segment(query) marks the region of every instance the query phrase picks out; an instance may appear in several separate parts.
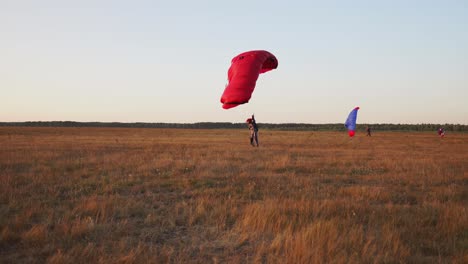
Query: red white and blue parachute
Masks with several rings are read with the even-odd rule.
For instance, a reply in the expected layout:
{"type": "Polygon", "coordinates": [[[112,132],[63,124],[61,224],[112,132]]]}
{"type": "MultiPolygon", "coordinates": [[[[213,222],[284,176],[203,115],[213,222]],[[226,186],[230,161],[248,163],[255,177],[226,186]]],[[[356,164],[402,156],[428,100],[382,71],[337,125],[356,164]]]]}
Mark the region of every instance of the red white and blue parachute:
{"type": "Polygon", "coordinates": [[[231,60],[231,65],[228,71],[228,84],[225,89],[220,100],[223,104],[222,108],[227,109],[235,107],[241,104],[248,103],[256,85],[259,74],[278,68],[278,61],[274,55],[267,51],[261,50],[255,50],[242,53],[238,55],[231,60]]]}
{"type": "Polygon", "coordinates": [[[347,129],[348,129],[348,133],[350,137],[353,137],[355,134],[356,125],[357,113],[360,108],[359,107],[355,107],[349,114],[347,119],[344,124],[347,129]]]}

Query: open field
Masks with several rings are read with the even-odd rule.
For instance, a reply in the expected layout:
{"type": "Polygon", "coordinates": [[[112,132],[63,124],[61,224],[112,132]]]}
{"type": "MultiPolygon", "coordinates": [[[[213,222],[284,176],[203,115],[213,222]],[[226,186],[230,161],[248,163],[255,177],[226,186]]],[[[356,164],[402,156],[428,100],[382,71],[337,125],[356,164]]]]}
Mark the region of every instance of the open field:
{"type": "Polygon", "coordinates": [[[362,131],[352,140],[343,132],[297,132],[260,130],[260,149],[249,146],[247,130],[132,129],[114,128],[40,128],[2,127],[0,131],[0,263],[146,263],[458,263],[468,263],[468,134],[449,134],[442,140],[434,133],[374,133],[373,137],[366,137],[362,131]]]}

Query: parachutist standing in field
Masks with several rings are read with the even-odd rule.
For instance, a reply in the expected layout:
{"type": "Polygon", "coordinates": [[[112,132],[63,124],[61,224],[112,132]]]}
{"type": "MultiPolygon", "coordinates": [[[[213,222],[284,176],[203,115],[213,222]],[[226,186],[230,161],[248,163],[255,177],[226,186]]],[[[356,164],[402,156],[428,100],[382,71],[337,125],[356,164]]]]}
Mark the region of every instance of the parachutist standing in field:
{"type": "Polygon", "coordinates": [[[445,135],[445,131],[441,126],[438,130],[438,134],[442,139],[445,135]]]}
{"type": "Polygon", "coordinates": [[[367,136],[371,136],[371,129],[368,125],[366,129],[367,135],[367,136]]]}
{"type": "Polygon", "coordinates": [[[247,119],[246,122],[247,122],[250,133],[250,142],[252,146],[256,146],[259,147],[258,138],[258,127],[255,120],[254,115],[252,115],[252,117],[247,119]]]}

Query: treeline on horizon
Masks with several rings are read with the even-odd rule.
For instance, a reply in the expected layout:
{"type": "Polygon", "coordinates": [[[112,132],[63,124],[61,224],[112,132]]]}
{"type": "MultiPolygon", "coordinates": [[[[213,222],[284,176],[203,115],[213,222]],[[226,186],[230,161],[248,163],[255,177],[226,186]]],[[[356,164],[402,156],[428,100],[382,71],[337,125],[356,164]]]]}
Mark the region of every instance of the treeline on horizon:
{"type": "MultiPolygon", "coordinates": [[[[29,121],[27,122],[0,122],[0,126],[29,127],[104,127],[127,128],[166,128],[189,129],[237,129],[246,128],[245,123],[215,122],[181,123],[153,123],[137,122],[133,123],[111,122],[87,122],[65,121],[29,121]]],[[[374,131],[437,131],[441,126],[445,131],[458,132],[468,132],[468,125],[454,124],[426,124],[358,124],[356,130],[363,131],[369,126],[374,131]]],[[[322,124],[292,123],[257,123],[260,129],[282,130],[299,131],[346,131],[344,125],[340,123],[322,124]]]]}

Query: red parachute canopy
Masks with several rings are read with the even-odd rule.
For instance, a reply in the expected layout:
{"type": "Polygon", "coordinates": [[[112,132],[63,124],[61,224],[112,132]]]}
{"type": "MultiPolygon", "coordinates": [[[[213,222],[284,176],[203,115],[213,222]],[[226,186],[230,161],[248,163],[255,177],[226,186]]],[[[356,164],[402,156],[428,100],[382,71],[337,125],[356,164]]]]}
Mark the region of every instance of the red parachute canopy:
{"type": "Polygon", "coordinates": [[[255,87],[259,74],[278,68],[278,62],[275,56],[267,51],[261,50],[255,50],[242,53],[233,58],[231,62],[231,66],[228,71],[228,84],[225,89],[221,98],[221,103],[223,103],[223,108],[228,109],[248,102],[250,99],[255,87]]]}

